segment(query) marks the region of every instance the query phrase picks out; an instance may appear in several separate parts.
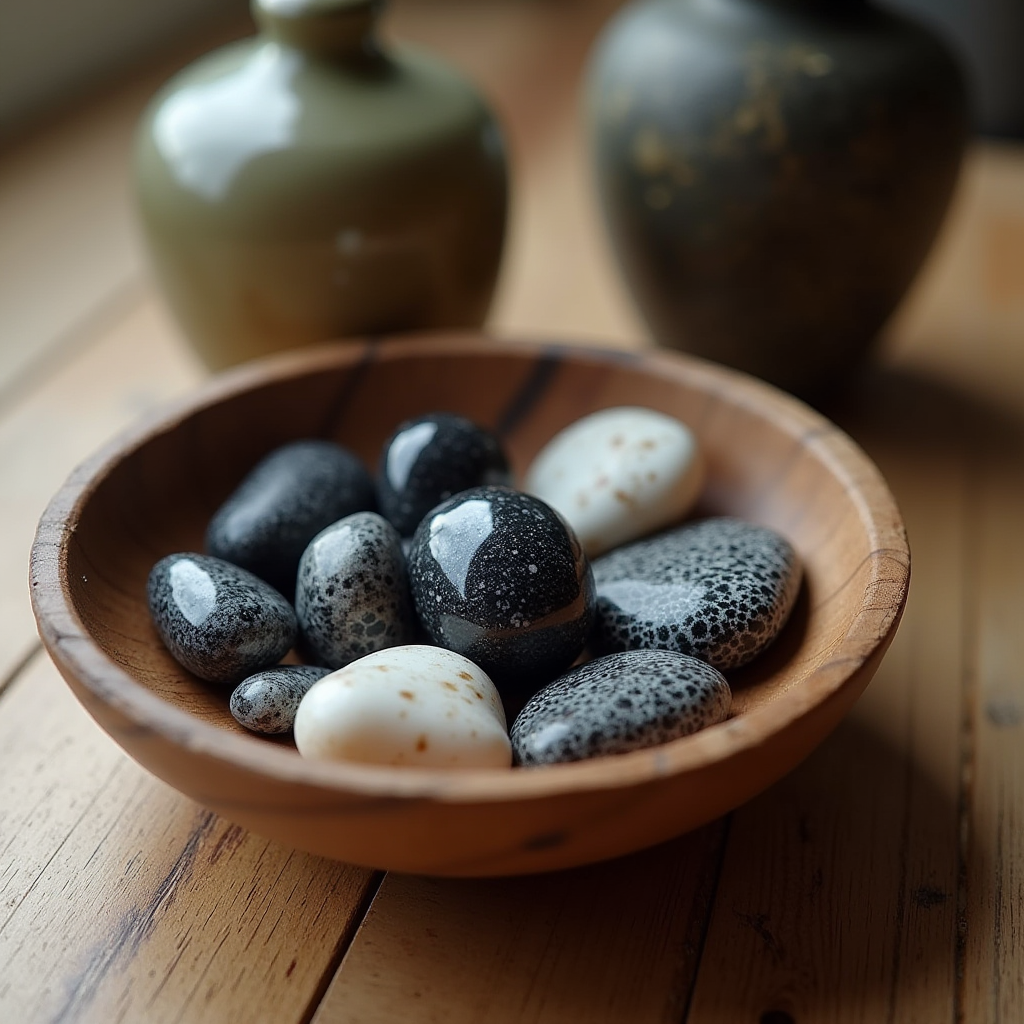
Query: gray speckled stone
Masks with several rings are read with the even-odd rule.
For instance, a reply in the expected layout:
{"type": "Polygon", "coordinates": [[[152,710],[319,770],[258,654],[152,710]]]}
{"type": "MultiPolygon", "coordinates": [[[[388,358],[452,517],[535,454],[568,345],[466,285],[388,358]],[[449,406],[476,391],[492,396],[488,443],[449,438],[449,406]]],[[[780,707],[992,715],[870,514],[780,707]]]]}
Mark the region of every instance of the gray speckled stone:
{"type": "Polygon", "coordinates": [[[234,690],[230,699],[230,710],[235,719],[247,729],[259,733],[272,735],[286,733],[292,729],[299,704],[312,685],[332,670],[324,667],[288,665],[267,670],[246,678],[234,690]]]}
{"type": "Polygon", "coordinates": [[[347,517],[320,532],[309,545],[300,562],[296,591],[296,609],[305,648],[313,658],[337,669],[360,657],[390,647],[414,643],[419,635],[410,597],[405,558],[396,529],[376,513],[362,512],[347,517]]]}
{"type": "Polygon", "coordinates": [[[190,553],[176,553],[161,559],[150,572],[147,590],[149,608],[158,633],[173,657],[192,673],[207,681],[233,684],[255,672],[275,665],[292,648],[298,632],[294,610],[281,594],[255,575],[214,557],[190,553]]]}
{"type": "Polygon", "coordinates": [[[611,654],[573,669],[533,696],[513,723],[511,734],[515,763],[526,766],[557,763],[632,751],[676,739],[727,719],[731,704],[731,692],[724,676],[704,662],[675,652],[642,650],[611,654]]]}
{"type": "Polygon", "coordinates": [[[250,570],[292,599],[295,592],[296,570],[305,548],[319,531],[349,514],[375,508],[374,484],[369,474],[356,456],[335,444],[321,440],[301,440],[276,449],[257,464],[213,516],[207,528],[205,544],[208,553],[250,570]]]}
{"type": "Polygon", "coordinates": [[[777,636],[792,610],[800,587],[801,568],[790,542],[772,530],[732,518],[713,518],[690,524],[613,551],[592,564],[598,593],[594,648],[601,653],[634,649],[669,650],[698,657],[724,672],[749,662],[777,636]]]}

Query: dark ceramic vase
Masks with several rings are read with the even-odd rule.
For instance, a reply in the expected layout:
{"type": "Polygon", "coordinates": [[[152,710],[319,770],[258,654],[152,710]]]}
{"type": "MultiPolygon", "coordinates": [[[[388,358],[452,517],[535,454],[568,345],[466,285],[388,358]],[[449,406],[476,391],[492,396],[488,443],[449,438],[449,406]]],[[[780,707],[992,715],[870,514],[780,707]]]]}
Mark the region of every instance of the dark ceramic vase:
{"type": "Polygon", "coordinates": [[[658,343],[733,365],[808,397],[820,398],[848,377],[904,294],[936,235],[955,183],[967,131],[965,92],[955,61],[930,32],[857,0],[644,0],[625,9],[608,27],[593,59],[587,103],[601,201],[619,262],[638,305],[658,343]]]}
{"type": "Polygon", "coordinates": [[[379,0],[252,0],[261,35],[215,51],[184,70],[157,96],[139,127],[135,167],[142,220],[157,274],[171,307],[205,362],[216,368],[279,349],[332,338],[415,329],[479,326],[486,316],[499,269],[507,209],[507,170],[501,133],[489,110],[469,83],[439,61],[412,50],[383,47],[376,34],[379,0]]]}

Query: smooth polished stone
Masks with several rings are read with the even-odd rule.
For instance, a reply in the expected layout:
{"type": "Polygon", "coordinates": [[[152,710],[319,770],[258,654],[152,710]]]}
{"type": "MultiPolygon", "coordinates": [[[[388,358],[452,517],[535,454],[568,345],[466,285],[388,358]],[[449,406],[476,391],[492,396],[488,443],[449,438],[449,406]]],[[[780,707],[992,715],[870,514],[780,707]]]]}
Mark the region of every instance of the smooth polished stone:
{"type": "Polygon", "coordinates": [[[300,562],[296,587],[296,610],[304,649],[313,659],[336,669],[366,655],[385,648],[412,643],[417,639],[417,626],[411,602],[405,558],[398,533],[383,517],[371,511],[352,514],[324,529],[310,542],[300,562]]]}
{"type": "Polygon", "coordinates": [[[501,700],[491,680],[481,668],[454,652],[431,646],[413,645],[390,648],[360,659],[318,681],[300,702],[294,728],[296,744],[301,755],[318,760],[449,768],[509,767],[512,755],[501,700]]]}
{"type": "Polygon", "coordinates": [[[330,672],[330,668],[302,665],[285,665],[261,672],[244,679],[233,691],[229,704],[232,715],[244,727],[254,732],[270,735],[281,734],[291,731],[300,701],[313,684],[330,672]]]}
{"type": "Polygon", "coordinates": [[[380,511],[404,536],[411,536],[423,517],[440,503],[457,493],[479,485],[508,484],[511,480],[507,458],[496,436],[463,417],[447,413],[434,413],[403,423],[384,446],[378,471],[377,492],[380,511]]]}
{"type": "Polygon", "coordinates": [[[572,530],[548,505],[531,496],[499,486],[468,489],[439,506],[419,524],[409,558],[410,583],[419,619],[434,643],[465,655],[491,675],[510,707],[520,707],[522,701],[570,665],[585,645],[593,622],[594,588],[589,564],[572,530]]]}
{"type": "Polygon", "coordinates": [[[515,763],[526,766],[558,763],[632,751],[675,740],[727,719],[731,704],[731,691],[724,677],[716,669],[692,657],[668,651],[639,650],[608,655],[574,668],[533,696],[513,723],[511,734],[515,763]]]}
{"type": "Polygon", "coordinates": [[[298,563],[307,545],[320,530],[352,513],[376,508],[373,480],[356,456],[335,444],[321,440],[301,440],[276,449],[255,466],[213,516],[206,531],[206,551],[257,574],[292,600],[298,563]]]}
{"type": "Polygon", "coordinates": [[[685,424],[660,412],[640,407],[617,407],[598,411],[568,426],[549,441],[533,461],[526,474],[524,489],[545,501],[567,518],[590,558],[682,520],[698,499],[704,480],[704,462],[695,437],[685,424]]]}
{"type": "Polygon", "coordinates": [[[149,574],[147,592],[150,614],[162,640],[174,658],[195,675],[210,682],[234,684],[253,673],[276,665],[294,644],[298,628],[293,608],[278,591],[252,573],[217,558],[193,553],[176,553],[159,560],[149,574]]]}
{"type": "Polygon", "coordinates": [[[749,662],[772,642],[787,621],[799,591],[802,572],[793,546],[777,532],[734,518],[713,518],[686,525],[614,551],[594,562],[597,602],[594,649],[602,653],[644,648],[676,651],[700,658],[724,672],[749,662]]]}

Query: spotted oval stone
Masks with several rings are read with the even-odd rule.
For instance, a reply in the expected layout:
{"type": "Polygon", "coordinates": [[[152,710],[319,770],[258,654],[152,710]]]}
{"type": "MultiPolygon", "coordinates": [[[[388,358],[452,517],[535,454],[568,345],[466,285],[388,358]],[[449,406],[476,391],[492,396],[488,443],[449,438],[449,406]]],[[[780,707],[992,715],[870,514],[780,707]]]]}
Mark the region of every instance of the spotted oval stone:
{"type": "Polygon", "coordinates": [[[384,446],[379,465],[377,489],[380,512],[405,536],[411,536],[423,517],[440,503],[457,493],[479,485],[511,483],[511,478],[507,459],[497,436],[463,417],[448,413],[432,413],[403,423],[384,446]]]}
{"type": "Polygon", "coordinates": [[[686,424],[654,410],[637,407],[620,407],[601,410],[573,423],[550,440],[533,461],[525,477],[524,489],[549,503],[570,523],[591,558],[683,519],[698,498],[704,481],[704,462],[695,437],[686,424]]]}
{"type": "Polygon", "coordinates": [[[491,680],[482,669],[456,653],[432,646],[410,645],[380,651],[352,663],[317,682],[300,702],[294,728],[296,744],[301,755],[318,760],[449,768],[509,767],[512,755],[501,700],[491,680]]]}
{"type": "Polygon", "coordinates": [[[594,649],[603,653],[636,649],[661,649],[696,656],[724,672],[745,665],[773,641],[788,619],[800,588],[801,568],[792,545],[777,532],[734,518],[712,518],[686,525],[611,552],[593,563],[597,593],[594,649]]]}
{"type": "Polygon", "coordinates": [[[244,727],[254,732],[271,735],[291,732],[299,703],[311,686],[330,672],[330,668],[301,665],[284,665],[255,674],[243,680],[232,693],[229,704],[232,715],[244,727]]]}
{"type": "Polygon", "coordinates": [[[512,725],[511,738],[515,763],[526,766],[558,763],[632,751],[671,741],[727,719],[731,704],[731,690],[721,673],[700,660],[673,652],[640,650],[607,655],[573,669],[538,692],[527,703],[512,725]]]}
{"type": "Polygon", "coordinates": [[[537,498],[503,487],[481,487],[462,492],[433,510],[418,527],[409,556],[410,583],[418,615],[432,642],[468,657],[492,677],[511,707],[520,708],[523,700],[568,667],[582,650],[593,623],[593,582],[589,564],[573,532],[555,511],[537,498]]]}
{"type": "Polygon", "coordinates": [[[298,626],[293,608],[278,591],[250,572],[217,558],[193,553],[175,553],[160,560],[150,572],[147,587],[149,609],[159,635],[172,656],[187,669],[206,681],[233,684],[260,670],[276,665],[295,643],[298,626]]]}
{"type": "Polygon", "coordinates": [[[207,528],[205,543],[207,552],[255,573],[291,599],[294,595],[297,567],[305,548],[319,531],[351,513],[375,509],[374,483],[357,456],[329,441],[310,439],[287,444],[270,453],[255,466],[213,516],[207,528]]]}
{"type": "Polygon", "coordinates": [[[336,669],[380,649],[411,643],[417,638],[417,627],[410,597],[405,558],[397,531],[377,513],[363,511],[347,517],[321,531],[310,543],[300,561],[296,590],[296,611],[305,650],[316,660],[336,669]]]}

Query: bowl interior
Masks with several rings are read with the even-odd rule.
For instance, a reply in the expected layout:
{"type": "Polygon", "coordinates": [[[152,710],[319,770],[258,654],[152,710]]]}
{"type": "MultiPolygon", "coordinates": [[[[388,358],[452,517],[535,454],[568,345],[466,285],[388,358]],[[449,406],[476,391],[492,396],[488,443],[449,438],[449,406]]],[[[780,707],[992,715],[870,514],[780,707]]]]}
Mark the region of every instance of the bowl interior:
{"type": "MultiPolygon", "coordinates": [[[[882,522],[862,492],[866,474],[872,487],[885,489],[873,468],[845,436],[812,411],[756,382],[698,362],[668,355],[636,357],[601,351],[454,340],[445,342],[331,346],[227,375],[177,415],[164,420],[108,459],[76,506],[77,521],[66,545],[66,595],[89,636],[131,679],[187,714],[264,747],[271,742],[245,733],[228,714],[227,692],[203,684],[177,665],[164,650],[151,623],[145,601],[146,576],[155,561],[174,550],[200,550],[207,519],[253,465],[273,447],[300,437],[327,437],[348,446],[374,469],[382,443],[402,419],[438,409],[459,412],[500,432],[518,475],[554,432],[588,412],[614,405],[643,405],[680,418],[696,432],[707,456],[709,475],[700,513],[736,515],[775,528],[790,539],[802,558],[806,576],[797,609],[778,642],[750,666],[729,676],[734,689],[733,717],[750,715],[797,692],[841,646],[862,608],[875,570],[872,559],[893,522],[882,522]]],[[[817,697],[808,691],[797,702],[810,705],[817,697]]],[[[899,526],[894,507],[883,514],[899,526]]],[[[690,744],[696,736],[667,746],[690,744]]]]}

